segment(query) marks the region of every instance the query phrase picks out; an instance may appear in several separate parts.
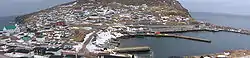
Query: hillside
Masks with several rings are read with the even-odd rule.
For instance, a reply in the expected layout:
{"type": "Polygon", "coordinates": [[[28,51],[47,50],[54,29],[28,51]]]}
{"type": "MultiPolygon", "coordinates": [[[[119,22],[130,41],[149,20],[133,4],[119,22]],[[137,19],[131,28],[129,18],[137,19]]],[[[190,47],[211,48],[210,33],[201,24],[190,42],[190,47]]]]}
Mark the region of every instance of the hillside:
{"type": "MultiPolygon", "coordinates": [[[[29,18],[33,15],[37,15],[39,13],[46,12],[50,12],[50,11],[62,8],[62,7],[59,6],[74,4],[73,3],[77,2],[77,4],[73,6],[69,7],[71,8],[75,8],[84,7],[81,5],[91,3],[95,4],[96,7],[101,6],[110,6],[115,8],[117,7],[114,7],[118,5],[111,5],[109,4],[114,2],[119,3],[125,5],[129,5],[138,6],[145,5],[147,6],[149,10],[144,10],[142,11],[147,11],[147,13],[150,13],[154,15],[177,15],[186,17],[190,17],[190,16],[187,9],[184,8],[178,1],[174,0],[76,0],[78,1],[74,1],[67,3],[55,6],[54,7],[43,10],[20,16],[19,16],[15,19],[19,22],[23,22],[21,23],[27,22],[31,20],[35,20],[31,18],[29,18]]],[[[122,8],[122,6],[117,6],[120,8],[122,8]]],[[[136,12],[135,10],[134,12],[136,12]]]]}
{"type": "Polygon", "coordinates": [[[178,1],[174,0],[94,0],[96,1],[90,0],[76,0],[79,1],[81,3],[96,2],[108,3],[115,2],[127,5],[139,5],[146,4],[152,6],[157,6],[166,5],[170,7],[172,7],[178,10],[182,10],[183,11],[188,12],[188,10],[184,8],[183,7],[178,1]]]}

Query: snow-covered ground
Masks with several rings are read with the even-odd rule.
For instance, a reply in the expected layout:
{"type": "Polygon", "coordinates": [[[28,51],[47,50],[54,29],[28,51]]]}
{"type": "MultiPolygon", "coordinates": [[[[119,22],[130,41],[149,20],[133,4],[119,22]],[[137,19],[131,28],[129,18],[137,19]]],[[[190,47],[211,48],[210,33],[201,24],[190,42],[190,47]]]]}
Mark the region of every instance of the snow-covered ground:
{"type": "Polygon", "coordinates": [[[94,51],[97,49],[101,49],[103,48],[96,46],[99,45],[103,45],[104,44],[113,38],[115,38],[123,36],[123,34],[117,32],[105,31],[100,31],[95,34],[98,35],[94,38],[96,38],[95,42],[94,40],[93,43],[89,43],[86,48],[91,52],[97,53],[100,51],[94,51]]]}

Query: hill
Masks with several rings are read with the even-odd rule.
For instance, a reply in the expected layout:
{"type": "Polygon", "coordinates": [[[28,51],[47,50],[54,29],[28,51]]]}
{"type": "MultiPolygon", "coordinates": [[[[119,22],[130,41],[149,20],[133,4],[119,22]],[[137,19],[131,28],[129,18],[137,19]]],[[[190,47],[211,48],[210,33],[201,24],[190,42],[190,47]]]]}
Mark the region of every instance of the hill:
{"type": "MultiPolygon", "coordinates": [[[[118,6],[118,8],[124,8],[122,7],[124,6],[120,6],[116,5],[117,4],[112,5],[112,4],[110,6],[110,3],[120,3],[120,4],[128,6],[132,5],[135,6],[139,6],[146,5],[148,10],[143,9],[145,10],[142,11],[147,11],[147,13],[150,13],[154,15],[158,15],[160,14],[162,16],[171,15],[175,15],[187,17],[191,17],[190,16],[187,9],[182,6],[177,0],[78,0],[74,1],[71,1],[73,2],[66,3],[52,7],[53,8],[50,8],[36,12],[35,12],[28,14],[20,16],[19,15],[16,19],[16,21],[24,23],[25,22],[27,22],[34,19],[31,19],[32,15],[37,15],[39,13],[45,12],[49,12],[54,10],[62,8],[62,7],[59,6],[70,5],[76,3],[77,3],[77,4],[70,7],[71,8],[78,8],[85,7],[82,5],[92,3],[96,6],[94,7],[103,6],[109,6],[115,8],[117,8],[117,7],[118,6]]],[[[136,12],[135,10],[134,12],[136,12]]]]}

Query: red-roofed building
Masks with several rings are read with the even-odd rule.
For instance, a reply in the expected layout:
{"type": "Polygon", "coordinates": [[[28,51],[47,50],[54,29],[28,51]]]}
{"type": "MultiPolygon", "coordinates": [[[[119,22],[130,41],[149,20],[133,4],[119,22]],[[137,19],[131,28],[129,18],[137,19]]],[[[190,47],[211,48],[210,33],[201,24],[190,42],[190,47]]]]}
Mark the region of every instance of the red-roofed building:
{"type": "Polygon", "coordinates": [[[57,22],[56,24],[57,26],[61,26],[65,25],[65,22],[57,22]]]}
{"type": "Polygon", "coordinates": [[[155,34],[162,34],[159,32],[155,32],[155,34]]]}

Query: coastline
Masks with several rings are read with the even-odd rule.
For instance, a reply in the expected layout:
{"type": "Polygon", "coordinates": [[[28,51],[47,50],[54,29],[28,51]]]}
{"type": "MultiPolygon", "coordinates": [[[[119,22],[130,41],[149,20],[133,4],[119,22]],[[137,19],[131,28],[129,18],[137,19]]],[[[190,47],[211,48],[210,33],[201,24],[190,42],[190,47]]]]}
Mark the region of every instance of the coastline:
{"type": "Polygon", "coordinates": [[[226,51],[212,54],[208,54],[196,56],[183,56],[185,57],[194,58],[207,57],[212,57],[212,58],[216,57],[220,57],[233,58],[246,58],[250,57],[250,51],[248,50],[226,50],[226,51]]]}

